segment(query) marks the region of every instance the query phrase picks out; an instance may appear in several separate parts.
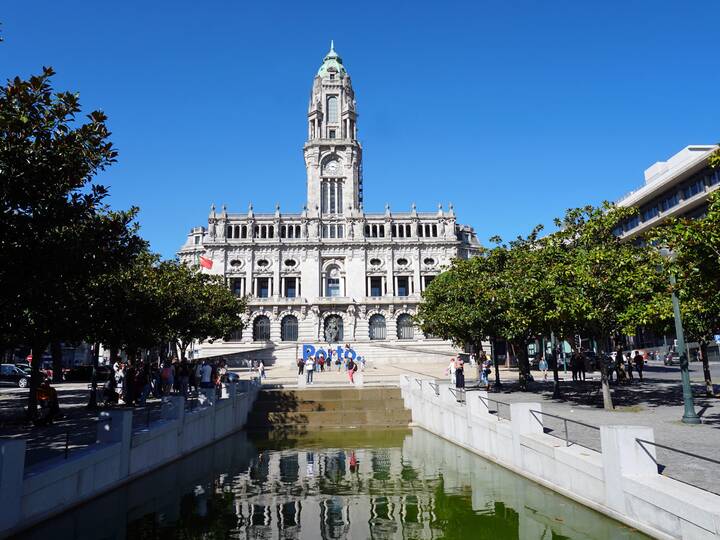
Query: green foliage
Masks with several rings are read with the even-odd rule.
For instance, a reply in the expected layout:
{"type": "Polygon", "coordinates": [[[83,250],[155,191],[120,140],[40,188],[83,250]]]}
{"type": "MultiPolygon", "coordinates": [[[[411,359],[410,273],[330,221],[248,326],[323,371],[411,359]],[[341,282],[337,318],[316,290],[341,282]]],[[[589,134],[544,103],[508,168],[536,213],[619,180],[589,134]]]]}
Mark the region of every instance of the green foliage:
{"type": "Polygon", "coordinates": [[[674,253],[668,268],[676,275],[677,285],[676,290],[680,303],[684,328],[694,341],[711,341],[714,334],[720,327],[720,192],[716,191],[709,195],[708,209],[704,217],[698,219],[678,218],[670,218],[654,233],[654,240],[674,253]]]}
{"type": "Polygon", "coordinates": [[[621,240],[614,232],[623,221],[635,215],[637,210],[604,203],[601,207],[587,207],[568,210],[564,219],[556,222],[560,229],[548,242],[550,246],[552,280],[557,286],[552,295],[555,299],[550,326],[561,336],[580,334],[594,337],[604,347],[610,337],[635,333],[637,326],[657,324],[671,316],[667,275],[661,272],[662,262],[658,251],[641,242],[621,240]]]}

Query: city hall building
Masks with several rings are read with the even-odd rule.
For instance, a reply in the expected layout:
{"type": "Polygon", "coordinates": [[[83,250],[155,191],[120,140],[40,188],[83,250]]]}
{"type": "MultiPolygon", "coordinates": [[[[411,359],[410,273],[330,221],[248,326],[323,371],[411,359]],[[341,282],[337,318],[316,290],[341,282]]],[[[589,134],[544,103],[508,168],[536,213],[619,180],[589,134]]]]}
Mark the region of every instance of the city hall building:
{"type": "Polygon", "coordinates": [[[348,344],[368,361],[427,361],[447,358],[454,350],[450,343],[423,334],[412,322],[423,291],[453,258],[470,258],[480,247],[473,228],[458,224],[452,204],[425,213],[409,203],[405,212],[394,212],[387,205],[382,213],[366,213],[363,204],[362,146],[358,140],[358,114],[351,79],[332,45],[313,80],[307,116],[307,138],[303,150],[306,172],[307,201],[300,213],[285,213],[278,207],[271,213],[257,213],[251,204],[245,213],[212,206],[206,226],[193,228],[179,254],[180,259],[191,266],[203,262],[207,272],[223,276],[235,295],[247,298],[244,329],[229,340],[199,344],[199,357],[226,355],[272,361],[292,361],[303,343],[326,348],[332,344],[348,344]]]}

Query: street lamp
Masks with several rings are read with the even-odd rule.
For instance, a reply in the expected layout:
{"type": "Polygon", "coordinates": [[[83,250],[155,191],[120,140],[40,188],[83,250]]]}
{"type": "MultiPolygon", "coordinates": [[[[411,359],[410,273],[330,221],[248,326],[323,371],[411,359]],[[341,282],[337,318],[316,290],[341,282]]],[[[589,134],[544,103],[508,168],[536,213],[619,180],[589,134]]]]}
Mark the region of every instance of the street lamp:
{"type": "MultiPolygon", "coordinates": [[[[689,366],[678,298],[675,292],[676,282],[675,274],[671,271],[670,278],[670,282],[672,289],[672,301],[677,342],[677,347],[680,358],[680,364],[682,384],[684,408],[684,413],[682,419],[682,423],[693,424],[698,424],[702,422],[695,411],[689,373],[689,366]]],[[[666,248],[662,248],[660,252],[663,257],[671,261],[675,259],[675,254],[666,248]]]]}

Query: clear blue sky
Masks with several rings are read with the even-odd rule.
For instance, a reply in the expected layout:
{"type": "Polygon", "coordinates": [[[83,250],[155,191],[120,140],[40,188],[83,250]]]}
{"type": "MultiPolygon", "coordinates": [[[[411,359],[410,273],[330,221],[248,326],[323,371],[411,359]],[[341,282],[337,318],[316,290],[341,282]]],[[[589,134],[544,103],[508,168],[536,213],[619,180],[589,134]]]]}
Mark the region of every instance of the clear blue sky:
{"type": "Polygon", "coordinates": [[[643,169],[688,145],[720,141],[720,73],[717,62],[720,2],[611,1],[373,2],[118,1],[7,2],[0,16],[5,42],[0,45],[0,77],[29,76],[49,64],[57,70],[56,89],[79,91],[84,108],[105,110],[121,158],[100,180],[110,186],[114,207],[140,206],[142,232],[156,251],[172,257],[191,227],[206,223],[210,203],[227,204],[230,211],[245,211],[250,200],[258,211],[272,211],[277,201],[285,212],[299,212],[305,200],[305,175],[301,149],[306,136],[306,108],[312,80],[332,38],[351,75],[360,111],[359,135],[364,146],[365,209],[380,212],[387,201],[397,211],[408,210],[413,201],[423,211],[453,202],[461,222],[474,226],[483,241],[496,233],[509,238],[563,213],[565,208],[616,198],[642,183],[643,169]]]}

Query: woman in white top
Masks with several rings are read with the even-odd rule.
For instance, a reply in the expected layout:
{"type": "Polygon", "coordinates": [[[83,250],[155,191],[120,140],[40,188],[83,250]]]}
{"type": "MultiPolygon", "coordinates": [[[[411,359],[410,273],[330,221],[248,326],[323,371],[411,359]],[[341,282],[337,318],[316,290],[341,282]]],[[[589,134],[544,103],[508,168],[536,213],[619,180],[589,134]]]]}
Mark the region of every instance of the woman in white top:
{"type": "Polygon", "coordinates": [[[451,358],[448,366],[446,370],[446,375],[447,373],[450,377],[450,382],[451,386],[455,386],[456,382],[455,369],[455,359],[451,358]]]}

